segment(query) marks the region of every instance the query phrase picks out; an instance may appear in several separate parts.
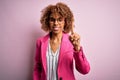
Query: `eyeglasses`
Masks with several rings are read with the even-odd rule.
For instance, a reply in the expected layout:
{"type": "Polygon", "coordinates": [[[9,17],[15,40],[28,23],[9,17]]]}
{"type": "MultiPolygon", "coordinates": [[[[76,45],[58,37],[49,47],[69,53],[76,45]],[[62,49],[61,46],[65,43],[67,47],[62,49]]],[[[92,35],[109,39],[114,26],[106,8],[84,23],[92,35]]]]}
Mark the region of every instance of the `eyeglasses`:
{"type": "Polygon", "coordinates": [[[56,22],[56,20],[59,24],[60,23],[64,21],[64,18],[59,17],[61,18],[56,18],[56,19],[52,17],[50,17],[49,21],[52,22],[56,22]]]}

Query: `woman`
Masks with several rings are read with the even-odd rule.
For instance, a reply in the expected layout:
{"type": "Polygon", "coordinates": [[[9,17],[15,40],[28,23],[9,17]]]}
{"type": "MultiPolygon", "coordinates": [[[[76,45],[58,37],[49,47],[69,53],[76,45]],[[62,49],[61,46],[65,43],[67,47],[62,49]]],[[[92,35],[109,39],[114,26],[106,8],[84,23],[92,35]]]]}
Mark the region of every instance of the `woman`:
{"type": "Polygon", "coordinates": [[[70,9],[66,4],[62,3],[58,3],[55,5],[50,5],[43,9],[43,14],[41,18],[42,29],[50,33],[43,37],[38,39],[36,45],[36,53],[35,60],[34,71],[33,75],[34,80],[75,80],[74,72],[73,70],[74,68],[73,63],[73,59],[75,60],[75,64],[76,68],[79,72],[83,74],[87,74],[89,72],[90,68],[88,61],[86,59],[81,46],[80,45],[80,36],[76,33],[73,32],[73,24],[74,18],[72,13],[70,9]],[[68,35],[69,32],[71,32],[71,35],[68,35]]]}

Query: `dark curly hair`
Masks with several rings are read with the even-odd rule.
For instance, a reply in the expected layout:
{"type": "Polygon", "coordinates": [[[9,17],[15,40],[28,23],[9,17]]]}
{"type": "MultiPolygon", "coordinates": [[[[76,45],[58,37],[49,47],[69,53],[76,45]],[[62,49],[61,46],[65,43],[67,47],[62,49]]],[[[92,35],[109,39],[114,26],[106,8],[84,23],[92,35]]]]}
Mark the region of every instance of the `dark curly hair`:
{"type": "Polygon", "coordinates": [[[56,12],[60,14],[62,18],[63,16],[65,18],[65,22],[64,31],[65,33],[69,33],[71,31],[73,22],[74,21],[74,17],[72,12],[68,6],[65,4],[60,2],[55,5],[50,5],[46,7],[46,8],[42,10],[42,15],[40,21],[42,25],[41,24],[41,28],[45,31],[50,31],[49,24],[49,19],[51,14],[56,12]]]}

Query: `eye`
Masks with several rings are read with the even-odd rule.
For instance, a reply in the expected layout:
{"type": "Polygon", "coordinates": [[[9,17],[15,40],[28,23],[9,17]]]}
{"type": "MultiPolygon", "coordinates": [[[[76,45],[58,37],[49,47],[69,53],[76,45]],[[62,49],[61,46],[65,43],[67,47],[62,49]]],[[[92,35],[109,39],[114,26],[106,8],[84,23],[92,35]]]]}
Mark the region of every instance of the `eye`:
{"type": "Polygon", "coordinates": [[[60,21],[60,22],[64,20],[63,18],[59,18],[58,21],[60,21]]]}
{"type": "Polygon", "coordinates": [[[56,20],[54,18],[50,18],[50,21],[53,22],[56,20]]]}
{"type": "Polygon", "coordinates": [[[62,21],[61,17],[60,19],[59,17],[58,21],[62,21]]]}

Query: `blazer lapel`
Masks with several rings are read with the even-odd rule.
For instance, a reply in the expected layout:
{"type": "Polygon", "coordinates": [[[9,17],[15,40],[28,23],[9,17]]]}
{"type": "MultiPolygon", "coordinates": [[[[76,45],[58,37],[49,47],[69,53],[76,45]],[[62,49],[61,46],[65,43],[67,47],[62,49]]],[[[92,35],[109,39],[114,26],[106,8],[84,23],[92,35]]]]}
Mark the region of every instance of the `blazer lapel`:
{"type": "MultiPolygon", "coordinates": [[[[48,45],[48,41],[50,36],[49,34],[43,38],[41,47],[42,49],[41,48],[42,52],[41,56],[42,54],[42,58],[43,66],[46,74],[47,64],[46,57],[46,53],[48,45]]],[[[68,46],[66,45],[68,41],[68,35],[64,33],[63,34],[60,48],[60,52],[58,61],[58,68],[60,64],[61,63],[62,57],[65,51],[68,46]]],[[[57,67],[58,71],[59,71],[59,67],[58,69],[57,67]]],[[[59,73],[60,72],[58,72],[58,73],[59,73]]]]}
{"type": "Polygon", "coordinates": [[[41,48],[42,54],[41,53],[42,57],[43,66],[46,74],[47,61],[46,60],[46,54],[48,45],[49,33],[48,35],[44,37],[42,43],[41,47],[42,49],[41,48]]]}

